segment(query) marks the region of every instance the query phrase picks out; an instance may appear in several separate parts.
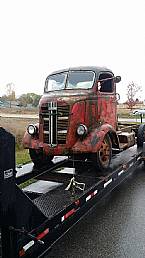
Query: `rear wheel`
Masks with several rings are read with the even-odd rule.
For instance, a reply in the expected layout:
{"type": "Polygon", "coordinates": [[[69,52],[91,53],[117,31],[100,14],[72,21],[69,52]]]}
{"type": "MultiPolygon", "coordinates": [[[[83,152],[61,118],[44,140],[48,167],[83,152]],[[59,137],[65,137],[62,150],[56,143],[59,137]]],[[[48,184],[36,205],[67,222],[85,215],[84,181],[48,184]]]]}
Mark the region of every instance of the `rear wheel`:
{"type": "Polygon", "coordinates": [[[50,161],[51,162],[53,158],[53,156],[47,156],[44,152],[39,150],[40,151],[33,149],[29,149],[29,153],[32,161],[36,167],[40,167],[44,166],[49,165],[50,161]]]}
{"type": "Polygon", "coordinates": [[[101,147],[98,152],[93,154],[93,161],[95,168],[102,172],[107,172],[105,171],[109,168],[112,156],[112,147],[111,140],[109,136],[110,135],[105,135],[104,139],[102,143],[101,147]]]}
{"type": "Polygon", "coordinates": [[[138,129],[137,136],[137,147],[143,147],[143,144],[145,140],[145,124],[141,124],[138,129]]]}
{"type": "MultiPolygon", "coordinates": [[[[145,142],[144,144],[145,140],[145,124],[141,124],[138,129],[137,136],[137,147],[139,147],[143,148],[143,155],[144,157],[145,149],[145,142]]],[[[145,160],[143,160],[143,163],[145,167],[145,160]]]]}

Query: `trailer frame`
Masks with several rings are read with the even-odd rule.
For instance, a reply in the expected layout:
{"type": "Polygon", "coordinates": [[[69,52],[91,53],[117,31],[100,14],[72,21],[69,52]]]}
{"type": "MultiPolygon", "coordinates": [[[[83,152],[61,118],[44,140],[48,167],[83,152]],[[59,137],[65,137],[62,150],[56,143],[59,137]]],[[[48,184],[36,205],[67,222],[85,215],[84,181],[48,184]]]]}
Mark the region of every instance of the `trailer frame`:
{"type": "MultiPolygon", "coordinates": [[[[34,206],[34,208],[39,210],[39,213],[36,212],[36,216],[43,214],[40,218],[40,222],[38,226],[29,231],[25,227],[19,226],[19,221],[13,225],[8,222],[7,226],[1,227],[2,253],[2,258],[18,258],[22,257],[27,258],[33,257],[37,258],[44,257],[56,242],[71,228],[77,223],[96,205],[101,202],[101,200],[131,175],[136,168],[141,164],[144,159],[144,148],[139,148],[135,145],[113,157],[110,170],[104,176],[93,174],[86,169],[86,173],[76,173],[68,174],[58,171],[58,169],[70,168],[74,169],[74,166],[78,165],[79,161],[73,162],[69,160],[64,160],[57,162],[48,169],[44,168],[39,171],[33,170],[16,178],[16,195],[21,198],[29,199],[30,204],[34,206]],[[60,183],[55,189],[44,194],[39,194],[35,196],[30,200],[32,193],[20,188],[20,184],[31,178],[39,180],[44,179],[49,182],[60,183]],[[71,187],[68,191],[65,190],[73,176],[78,183],[84,183],[86,187],[84,191],[75,188],[75,185],[71,187]]],[[[17,207],[13,215],[17,217],[17,207]]],[[[19,199],[16,205],[21,206],[19,199]]],[[[86,165],[90,168],[90,163],[86,165]]],[[[24,205],[28,203],[25,201],[24,205]]]]}

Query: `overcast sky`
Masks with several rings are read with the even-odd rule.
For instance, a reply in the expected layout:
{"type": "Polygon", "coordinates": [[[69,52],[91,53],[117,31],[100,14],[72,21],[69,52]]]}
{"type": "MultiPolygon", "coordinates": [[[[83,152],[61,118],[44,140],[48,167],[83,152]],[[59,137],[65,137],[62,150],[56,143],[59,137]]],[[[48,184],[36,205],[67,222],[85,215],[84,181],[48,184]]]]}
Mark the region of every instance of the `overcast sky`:
{"type": "MultiPolygon", "coordinates": [[[[126,87],[129,82],[133,81],[144,88],[145,82],[145,0],[62,0],[0,0],[0,80],[1,96],[4,91],[5,85],[10,82],[14,83],[17,95],[29,92],[43,93],[44,81],[49,73],[56,70],[73,66],[88,65],[106,66],[111,69],[117,75],[121,75],[123,81],[117,85],[117,90],[121,95],[123,101],[126,97],[126,87]]],[[[143,93],[145,94],[145,89],[142,93],[142,99],[144,99],[143,93]]]]}

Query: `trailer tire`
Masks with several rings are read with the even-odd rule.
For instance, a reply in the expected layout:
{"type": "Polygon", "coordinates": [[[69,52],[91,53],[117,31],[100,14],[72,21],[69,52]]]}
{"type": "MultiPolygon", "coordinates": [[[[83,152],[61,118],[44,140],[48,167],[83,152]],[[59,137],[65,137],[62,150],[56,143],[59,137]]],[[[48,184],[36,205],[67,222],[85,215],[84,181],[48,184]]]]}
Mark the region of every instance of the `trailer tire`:
{"type": "Polygon", "coordinates": [[[95,168],[96,169],[103,173],[109,168],[112,156],[112,145],[111,140],[108,134],[106,134],[102,143],[102,145],[99,151],[94,154],[93,155],[93,161],[95,168]]]}
{"type": "Polygon", "coordinates": [[[48,165],[50,165],[48,164],[52,161],[53,157],[54,156],[48,156],[42,151],[38,151],[34,149],[29,149],[29,154],[32,161],[36,167],[42,167],[48,165]]]}
{"type": "Polygon", "coordinates": [[[137,136],[137,147],[143,147],[143,143],[145,140],[145,124],[141,124],[138,129],[137,136]]]}

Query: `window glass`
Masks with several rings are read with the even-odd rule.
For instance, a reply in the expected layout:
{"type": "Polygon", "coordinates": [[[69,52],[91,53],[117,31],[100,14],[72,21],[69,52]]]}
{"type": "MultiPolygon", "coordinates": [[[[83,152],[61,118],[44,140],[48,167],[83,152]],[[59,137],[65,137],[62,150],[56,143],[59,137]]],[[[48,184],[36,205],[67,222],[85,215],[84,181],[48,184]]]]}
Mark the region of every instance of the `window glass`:
{"type": "Polygon", "coordinates": [[[48,77],[45,83],[45,87],[44,91],[46,92],[58,90],[67,89],[87,89],[92,88],[94,82],[95,74],[93,71],[70,71],[68,72],[67,72],[51,75],[48,77]]]}
{"type": "Polygon", "coordinates": [[[113,92],[113,75],[108,73],[104,73],[100,74],[99,78],[98,89],[100,92],[106,92],[110,93],[113,92]]]}
{"type": "Polygon", "coordinates": [[[49,76],[45,83],[45,92],[59,90],[61,90],[65,88],[66,76],[68,74],[64,73],[59,73],[61,74],[57,74],[49,76]]]}
{"type": "Polygon", "coordinates": [[[94,72],[90,71],[70,71],[68,76],[66,88],[69,89],[85,89],[92,88],[94,82],[94,78],[95,76],[94,72]]]}

